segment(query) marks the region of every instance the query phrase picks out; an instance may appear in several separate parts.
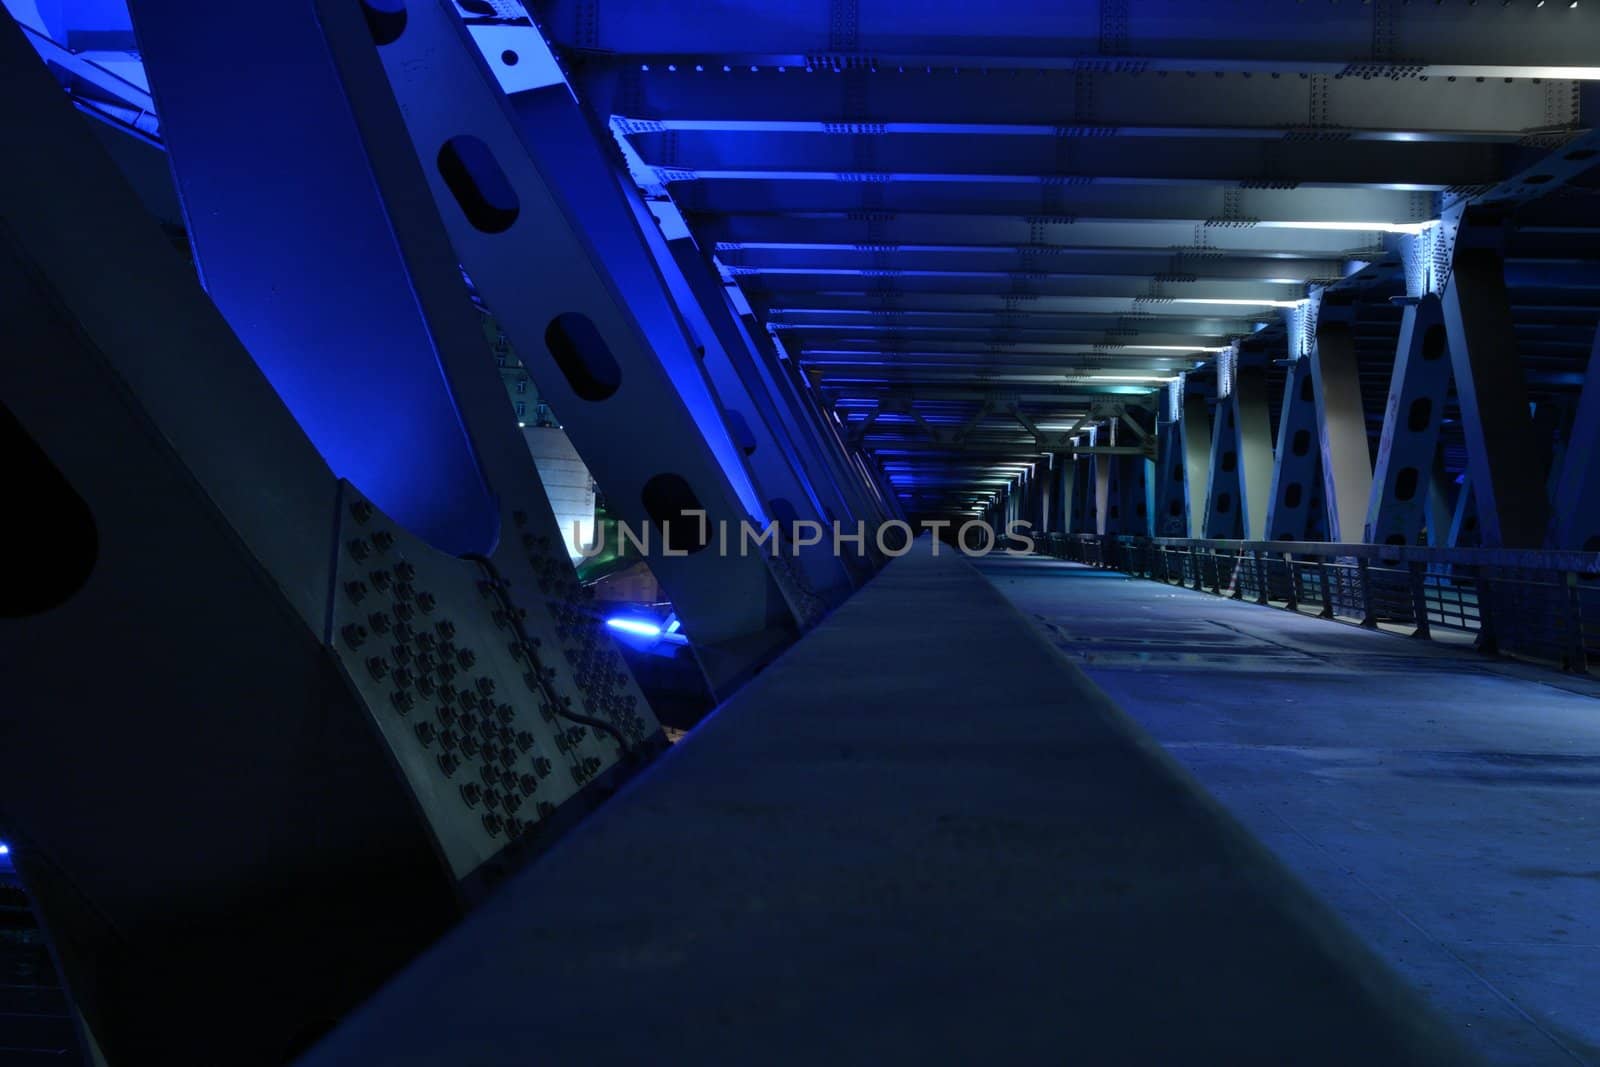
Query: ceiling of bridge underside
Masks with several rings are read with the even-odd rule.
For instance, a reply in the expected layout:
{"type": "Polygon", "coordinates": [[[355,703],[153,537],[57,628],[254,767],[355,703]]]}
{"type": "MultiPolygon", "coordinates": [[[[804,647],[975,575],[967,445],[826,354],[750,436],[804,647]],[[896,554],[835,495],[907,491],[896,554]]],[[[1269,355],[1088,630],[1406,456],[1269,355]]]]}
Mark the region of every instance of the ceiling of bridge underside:
{"type": "MultiPolygon", "coordinates": [[[[1339,2],[1145,0],[979,5],[968,2],[547,0],[535,12],[562,54],[578,95],[610,126],[642,188],[677,211],[844,422],[848,437],[876,456],[915,509],[966,508],[1039,458],[1040,435],[1112,420],[1117,403],[1154,410],[1168,381],[1263,329],[1241,358],[1280,359],[1308,295],[1345,278],[1387,298],[1405,292],[1403,245],[1462,199],[1482,196],[1579,136],[1600,68],[1600,4],[1339,2]]],[[[1216,388],[1210,370],[1195,373],[1191,388],[1216,388]]],[[[1398,315],[1376,309],[1377,333],[1398,315]]]]}

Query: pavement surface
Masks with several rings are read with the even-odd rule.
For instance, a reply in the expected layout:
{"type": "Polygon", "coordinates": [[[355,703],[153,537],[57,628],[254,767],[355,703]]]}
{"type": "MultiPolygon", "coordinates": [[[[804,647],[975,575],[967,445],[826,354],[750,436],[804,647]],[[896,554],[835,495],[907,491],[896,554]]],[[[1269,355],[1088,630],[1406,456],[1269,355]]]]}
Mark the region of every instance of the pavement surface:
{"type": "Polygon", "coordinates": [[[307,1065],[694,1064],[1464,1064],[1474,1059],[1422,1000],[1338,921],[974,569],[948,551],[935,560],[924,545],[867,586],[397,978],[302,1061],[307,1065]]]}
{"type": "Polygon", "coordinates": [[[1495,660],[1474,653],[1052,560],[988,558],[979,569],[1240,821],[1439,1010],[1493,1064],[1600,1064],[1600,700],[1600,685],[1546,668],[1495,660]]]}

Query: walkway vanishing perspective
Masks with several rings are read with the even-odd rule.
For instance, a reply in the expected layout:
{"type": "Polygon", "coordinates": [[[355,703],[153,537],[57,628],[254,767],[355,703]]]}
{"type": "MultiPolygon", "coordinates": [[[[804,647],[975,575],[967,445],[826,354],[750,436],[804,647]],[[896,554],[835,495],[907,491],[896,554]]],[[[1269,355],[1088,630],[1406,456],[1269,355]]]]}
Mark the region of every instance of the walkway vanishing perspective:
{"type": "Polygon", "coordinates": [[[1013,1063],[1452,1064],[1473,1061],[1414,995],[1206,796],[964,561],[947,550],[934,559],[925,540],[915,554],[898,560],[556,847],[510,883],[323,1043],[304,1063],[472,1064],[577,1063],[1013,1063]]]}
{"type": "Polygon", "coordinates": [[[1600,727],[1600,684],[1534,667],[1057,561],[989,558],[980,568],[1017,607],[1035,619],[1108,695],[1196,776],[1213,795],[1373,948],[1449,1017],[1458,1033],[1496,1064],[1600,1063],[1600,727]]]}

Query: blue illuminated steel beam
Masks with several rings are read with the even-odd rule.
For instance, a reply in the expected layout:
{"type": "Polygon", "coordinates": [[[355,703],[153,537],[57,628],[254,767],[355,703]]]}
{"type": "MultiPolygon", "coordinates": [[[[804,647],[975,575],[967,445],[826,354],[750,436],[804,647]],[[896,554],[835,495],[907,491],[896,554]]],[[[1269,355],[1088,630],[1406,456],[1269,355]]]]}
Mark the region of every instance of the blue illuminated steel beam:
{"type": "MultiPolygon", "coordinates": [[[[739,351],[745,341],[728,312],[721,288],[687,236],[669,242],[638,197],[630,197],[640,230],[682,317],[735,442],[743,456],[768,515],[788,525],[801,520],[828,525],[822,504],[793,461],[789,445],[779,437],[778,423],[769,420],[769,405],[758,402],[740,366],[747,353],[739,351]],[[687,275],[697,274],[698,288],[687,275]]],[[[781,558],[786,566],[792,561],[797,571],[792,576],[803,591],[821,601],[809,607],[809,615],[839,604],[853,587],[843,559],[833,553],[830,537],[819,543],[794,547],[795,557],[781,558]]]]}
{"type": "Polygon", "coordinates": [[[1368,509],[1364,538],[1368,543],[1415,545],[1424,526],[1444,412],[1451,379],[1443,311],[1438,295],[1429,293],[1406,306],[1400,331],[1368,509]]]}
{"type": "Polygon", "coordinates": [[[715,692],[727,693],[789,642],[807,617],[802,591],[759,553],[724,555],[711,548],[724,528],[737,538],[741,522],[767,517],[645,249],[615,175],[564,83],[504,95],[496,73],[542,53],[544,42],[532,24],[499,26],[495,54],[487,61],[453,7],[431,2],[409,6],[404,30],[377,48],[458,256],[607,495],[608,507],[636,528],[672,526],[671,555],[656,550],[650,563],[681,617],[715,692]],[[707,526],[700,529],[693,512],[703,512],[707,526]]]}
{"type": "Polygon", "coordinates": [[[1288,366],[1277,434],[1274,465],[1266,522],[1270,540],[1303,541],[1312,539],[1311,518],[1313,504],[1322,499],[1321,461],[1314,376],[1309,355],[1293,358],[1288,366]]]}
{"type": "MultiPolygon", "coordinates": [[[[478,333],[449,335],[435,324],[452,300],[468,311],[458,278],[418,280],[399,254],[438,255],[429,244],[430,204],[414,200],[415,162],[386,167],[384,160],[406,150],[405,132],[359,115],[360,100],[385,88],[334,61],[326,39],[336,28],[319,26],[308,4],[299,16],[251,18],[216,6],[199,14],[169,0],[133,0],[131,7],[200,272],[207,290],[329,465],[410,530],[452,553],[489,552],[498,538],[498,516],[473,446],[440,367],[449,346],[478,333]]],[[[345,50],[371,45],[346,41],[345,50]]]]}
{"type": "Polygon", "coordinates": [[[1600,14],[1591,6],[1518,4],[1502,9],[1402,5],[1382,10],[1382,33],[1375,34],[1373,5],[1264,5],[1243,18],[1223,18],[1186,0],[1140,0],[1139,4],[1009,4],[986,7],[955,3],[913,6],[892,1],[844,6],[825,0],[801,0],[776,7],[762,0],[732,0],[718,5],[716,20],[686,19],[674,0],[609,0],[602,19],[582,0],[556,0],[543,8],[546,27],[562,45],[648,61],[741,63],[834,77],[840,69],[861,69],[885,78],[901,64],[954,67],[992,77],[1010,77],[1015,68],[1111,69],[1153,77],[1168,71],[1177,93],[1189,77],[1225,72],[1335,76],[1600,78],[1589,42],[1600,33],[1600,14]]]}
{"type": "Polygon", "coordinates": [[[1487,547],[1538,548],[1544,541],[1548,511],[1545,484],[1547,473],[1541,466],[1532,436],[1526,375],[1517,353],[1517,344],[1501,256],[1495,248],[1472,243],[1481,236],[1470,221],[1464,223],[1453,252],[1451,274],[1441,293],[1450,361],[1460,407],[1481,543],[1487,547]]]}
{"type": "Polygon", "coordinates": [[[1497,138],[1514,140],[1532,132],[1565,127],[1578,117],[1572,82],[1548,79],[1486,82],[1471,79],[1321,78],[1313,88],[1300,79],[1255,86],[1242,77],[1173,78],[1132,69],[1036,67],[1025,76],[995,75],[980,69],[885,64],[877,73],[758,69],[733,63],[649,62],[587,56],[577,75],[581,93],[633,132],[710,130],[826,133],[843,136],[914,134],[929,136],[1187,136],[1225,129],[1280,137],[1313,129],[1336,131],[1340,138],[1405,140],[1497,138]]]}
{"type": "Polygon", "coordinates": [[[1555,497],[1555,515],[1553,541],[1549,548],[1600,551],[1600,386],[1600,331],[1597,331],[1587,370],[1586,378],[1570,434],[1555,497]]]}
{"type": "Polygon", "coordinates": [[[738,391],[768,434],[773,448],[780,452],[789,472],[775,471],[770,476],[788,484],[796,499],[804,495],[813,519],[829,522],[831,516],[845,524],[867,520],[867,514],[858,515],[809,452],[808,442],[794,430],[783,412],[784,399],[774,395],[774,384],[760,366],[761,358],[753,338],[739,318],[718,274],[691,238],[682,237],[668,243],[672,257],[688,289],[689,302],[704,316],[706,327],[716,339],[717,349],[708,348],[708,361],[720,351],[729,380],[723,388],[738,391]]]}

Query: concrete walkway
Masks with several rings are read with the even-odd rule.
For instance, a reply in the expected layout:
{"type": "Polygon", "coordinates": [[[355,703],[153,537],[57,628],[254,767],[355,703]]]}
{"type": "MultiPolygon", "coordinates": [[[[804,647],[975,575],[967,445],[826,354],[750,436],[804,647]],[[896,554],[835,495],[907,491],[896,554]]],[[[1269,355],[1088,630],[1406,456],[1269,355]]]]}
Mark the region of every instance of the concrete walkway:
{"type": "Polygon", "coordinates": [[[1454,1021],[1459,1031],[1496,1064],[1600,1064],[1600,700],[1600,686],[1541,668],[1515,665],[1416,641],[1054,561],[993,559],[980,569],[1022,610],[1044,625],[1054,641],[1368,942],[1454,1021]]]}
{"type": "Polygon", "coordinates": [[[1412,992],[1360,944],[962,559],[930,556],[924,549],[895,563],[348,1020],[303,1062],[310,1065],[741,1064],[1423,1064],[1460,1065],[1473,1059],[1412,992]]]}

